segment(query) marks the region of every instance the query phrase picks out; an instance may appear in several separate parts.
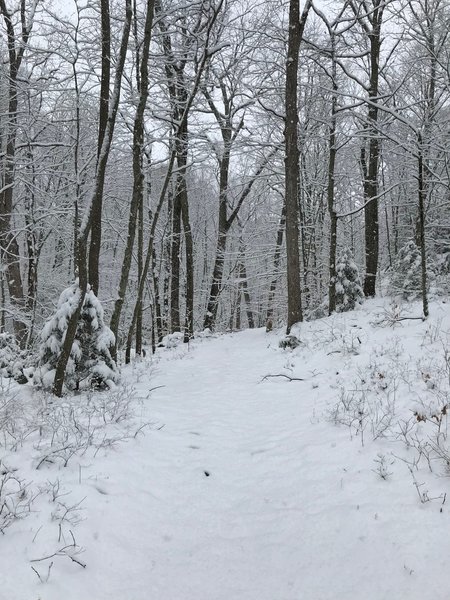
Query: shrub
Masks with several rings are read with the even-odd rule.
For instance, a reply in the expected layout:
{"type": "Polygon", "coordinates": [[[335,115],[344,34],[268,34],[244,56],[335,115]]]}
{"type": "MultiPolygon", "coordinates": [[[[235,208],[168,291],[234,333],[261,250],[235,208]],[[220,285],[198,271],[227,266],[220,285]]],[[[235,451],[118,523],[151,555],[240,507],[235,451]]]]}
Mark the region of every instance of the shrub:
{"type": "Polygon", "coordinates": [[[285,337],[281,339],[279,343],[279,347],[283,349],[292,349],[292,350],[298,347],[301,343],[299,339],[294,335],[286,335],[285,337]]]}
{"type": "MultiPolygon", "coordinates": [[[[421,255],[420,250],[411,239],[401,248],[393,265],[390,286],[390,292],[395,295],[400,295],[405,299],[411,299],[421,294],[421,255]]],[[[428,281],[434,280],[434,266],[432,263],[428,265],[428,281]]]]}
{"type": "Polygon", "coordinates": [[[337,312],[343,312],[353,310],[355,306],[363,301],[364,296],[358,269],[354,261],[350,249],[346,248],[337,262],[336,267],[336,278],[335,282],[336,298],[336,308],[337,312]]]}
{"type": "Polygon", "coordinates": [[[25,383],[27,379],[23,371],[25,364],[26,352],[21,350],[14,336],[9,333],[0,333],[0,377],[13,378],[20,383],[25,383]]]}
{"type": "MultiPolygon", "coordinates": [[[[65,385],[69,389],[79,389],[79,386],[101,388],[110,387],[119,380],[117,367],[110,353],[110,349],[114,343],[114,335],[104,322],[104,314],[102,306],[92,290],[88,287],[81,312],[74,341],[66,369],[65,385]]],[[[77,308],[80,296],[80,289],[77,282],[62,292],[55,313],[46,323],[41,334],[40,367],[34,380],[45,388],[52,387],[56,368],[63,345],[69,321],[74,312],[77,308]]]]}

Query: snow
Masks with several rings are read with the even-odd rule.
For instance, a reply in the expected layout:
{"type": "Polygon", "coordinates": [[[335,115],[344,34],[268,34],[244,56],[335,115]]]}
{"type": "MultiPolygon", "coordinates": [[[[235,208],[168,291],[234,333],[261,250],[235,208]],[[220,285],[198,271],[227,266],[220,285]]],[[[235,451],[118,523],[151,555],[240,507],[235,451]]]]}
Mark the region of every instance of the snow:
{"type": "MultiPolygon", "coordinates": [[[[91,386],[112,388],[119,380],[119,375],[117,367],[110,354],[110,348],[114,346],[115,340],[114,334],[104,322],[104,312],[101,304],[89,285],[84,299],[75,339],[74,339],[66,369],[65,390],[91,386]]],[[[41,333],[41,341],[39,367],[36,371],[34,378],[34,383],[48,389],[52,387],[57,365],[65,338],[68,324],[71,316],[78,306],[81,292],[77,281],[61,293],[55,314],[45,324],[41,333]]]]}
{"type": "MultiPolygon", "coordinates": [[[[130,394],[121,400],[120,391],[97,393],[86,399],[85,407],[102,406],[108,422],[104,432],[95,430],[96,440],[149,424],[138,434],[94,451],[87,448],[75,454],[63,468],[61,460],[37,466],[38,459],[50,449],[49,440],[40,440],[36,431],[14,451],[1,449],[2,464],[19,469],[15,472],[42,491],[28,517],[11,524],[0,538],[1,598],[7,600],[104,600],[108,599],[227,600],[449,600],[448,558],[450,513],[444,497],[450,490],[447,466],[433,454],[430,471],[426,459],[418,455],[414,437],[423,443],[437,439],[446,447],[446,415],[432,417],[448,399],[447,354],[450,331],[450,307],[442,302],[431,303],[431,319],[391,322],[392,310],[387,300],[368,301],[358,310],[303,324],[292,331],[302,342],[294,351],[277,347],[284,332],[261,329],[219,336],[203,336],[189,344],[158,349],[157,359],[144,359],[123,372],[123,380],[135,388],[135,400],[130,394]],[[64,555],[34,563],[30,562],[73,544],[70,531],[84,552],[74,555],[86,568],[64,555]],[[408,421],[411,431],[409,448],[401,439],[401,424],[408,421]],[[53,502],[48,482],[58,481],[61,495],[53,502]],[[31,565],[46,579],[49,563],[54,562],[47,582],[41,583],[31,565]],[[278,374],[305,379],[301,381],[264,377],[278,374]],[[412,412],[420,407],[428,420],[418,421],[412,412]],[[64,520],[60,503],[75,507],[64,520]]],[[[46,405],[47,412],[76,416],[81,396],[46,405]]],[[[394,308],[401,317],[422,315],[419,303],[394,308]]],[[[37,402],[29,387],[14,387],[32,406],[37,402]]]]}
{"type": "Polygon", "coordinates": [[[23,366],[23,359],[21,360],[21,354],[20,349],[13,335],[6,333],[0,333],[0,377],[9,377],[16,376],[20,371],[23,366]]]}

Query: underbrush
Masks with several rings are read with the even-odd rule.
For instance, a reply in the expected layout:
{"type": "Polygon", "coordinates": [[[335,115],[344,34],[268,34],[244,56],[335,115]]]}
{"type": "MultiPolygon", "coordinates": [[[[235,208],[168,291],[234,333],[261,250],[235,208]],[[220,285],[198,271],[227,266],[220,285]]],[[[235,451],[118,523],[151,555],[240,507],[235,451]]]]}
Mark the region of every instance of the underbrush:
{"type": "MultiPolygon", "coordinates": [[[[450,395],[450,333],[442,328],[442,318],[428,322],[420,328],[420,337],[402,336],[400,331],[389,333],[384,344],[372,347],[365,364],[356,369],[357,376],[350,381],[344,379],[339,386],[338,398],[327,410],[327,419],[337,425],[348,427],[351,439],[358,439],[362,446],[381,440],[386,454],[378,452],[375,460],[377,472],[382,479],[389,479],[393,474],[391,465],[398,461],[406,466],[411,476],[411,480],[422,503],[435,499],[445,503],[445,493],[432,497],[419,480],[427,472],[440,476],[450,476],[450,450],[449,427],[450,395]],[[407,347],[403,347],[404,340],[407,347]]],[[[375,328],[401,328],[406,321],[423,319],[398,307],[390,307],[371,324],[375,328]]]]}
{"type": "Polygon", "coordinates": [[[86,564],[80,557],[84,549],[76,539],[76,527],[83,519],[83,497],[79,498],[63,482],[77,477],[81,485],[83,476],[83,464],[90,465],[98,455],[134,439],[153,424],[144,420],[143,404],[146,398],[138,395],[133,387],[125,384],[113,390],[68,395],[59,400],[44,391],[18,385],[11,379],[0,379],[0,534],[7,534],[14,524],[33,515],[33,526],[29,530],[34,551],[29,565],[43,584],[50,578],[54,562],[68,559],[78,567],[84,568],[86,564]],[[67,469],[68,477],[62,475],[61,469],[67,469]]]}

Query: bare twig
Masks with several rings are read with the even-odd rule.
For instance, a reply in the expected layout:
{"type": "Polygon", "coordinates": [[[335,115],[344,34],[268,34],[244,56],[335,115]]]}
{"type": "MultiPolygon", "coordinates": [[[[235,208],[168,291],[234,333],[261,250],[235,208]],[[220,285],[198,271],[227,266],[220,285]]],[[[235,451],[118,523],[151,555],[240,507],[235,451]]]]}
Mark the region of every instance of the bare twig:
{"type": "Polygon", "coordinates": [[[53,561],[49,564],[47,574],[45,578],[46,579],[43,579],[37,569],[32,566],[31,565],[31,569],[35,572],[39,579],[41,583],[47,583],[49,579],[52,566],[53,566],[53,561]]]}
{"type": "MultiPolygon", "coordinates": [[[[41,562],[53,558],[57,556],[65,556],[83,568],[86,568],[86,563],[84,563],[71,553],[68,549],[77,549],[76,545],[71,544],[63,547],[58,550],[52,554],[39,558],[30,560],[31,563],[41,562]]],[[[83,550],[81,548],[75,551],[79,553],[83,550]]]]}
{"type": "Polygon", "coordinates": [[[163,388],[166,386],[164,385],[160,385],[149,389],[149,394],[153,391],[157,390],[158,389],[163,388]]]}
{"type": "Polygon", "coordinates": [[[269,374],[265,376],[264,376],[261,381],[262,382],[269,379],[270,378],[274,378],[281,377],[287,379],[289,382],[294,381],[305,381],[305,379],[301,378],[293,377],[283,374],[269,374]]]}

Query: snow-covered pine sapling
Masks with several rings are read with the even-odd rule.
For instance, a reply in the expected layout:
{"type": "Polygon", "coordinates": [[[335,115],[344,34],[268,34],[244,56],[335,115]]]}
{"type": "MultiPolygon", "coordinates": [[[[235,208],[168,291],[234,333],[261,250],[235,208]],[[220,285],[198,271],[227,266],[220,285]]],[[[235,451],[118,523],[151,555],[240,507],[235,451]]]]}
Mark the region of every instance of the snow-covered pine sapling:
{"type": "Polygon", "coordinates": [[[364,295],[359,272],[350,249],[346,248],[337,262],[336,267],[336,277],[335,281],[336,297],[336,308],[337,312],[343,312],[353,310],[357,304],[362,303],[364,295]]]}
{"type": "MultiPolygon", "coordinates": [[[[421,255],[420,250],[416,245],[414,241],[410,240],[400,249],[393,265],[390,284],[390,292],[394,295],[401,296],[405,299],[411,299],[420,296],[421,292],[421,255]]],[[[433,274],[433,270],[432,266],[428,265],[428,278],[433,274]]]]}
{"type": "MultiPolygon", "coordinates": [[[[74,313],[77,308],[80,295],[80,290],[77,281],[74,284],[62,292],[59,299],[56,311],[53,315],[46,323],[41,333],[40,359],[39,362],[40,367],[36,375],[35,382],[41,384],[45,388],[52,388],[55,372],[59,357],[61,353],[65,336],[70,318],[74,313]]],[[[78,344],[74,343],[71,352],[66,369],[66,385],[71,388],[71,381],[74,375],[76,364],[76,360],[79,356],[79,349],[78,344]]]]}
{"type": "Polygon", "coordinates": [[[289,349],[293,350],[298,347],[301,343],[299,339],[294,335],[285,335],[279,342],[279,347],[282,349],[289,349]]]}
{"type": "Polygon", "coordinates": [[[23,371],[24,368],[25,352],[21,350],[14,335],[5,332],[0,334],[0,377],[13,378],[20,383],[26,383],[27,379],[23,371]]]}
{"type": "Polygon", "coordinates": [[[0,376],[9,378],[13,376],[16,362],[20,353],[20,349],[18,344],[16,341],[14,336],[8,333],[0,333],[0,376]]]}
{"type": "MultiPolygon", "coordinates": [[[[65,385],[69,389],[79,389],[80,385],[84,387],[106,388],[111,386],[118,381],[119,376],[117,367],[110,354],[110,349],[114,344],[114,337],[111,331],[104,322],[104,315],[102,305],[88,285],[75,337],[66,369],[65,385]]],[[[70,318],[77,308],[80,295],[80,290],[77,281],[71,286],[63,291],[59,299],[56,311],[52,317],[46,322],[41,334],[41,342],[39,368],[35,378],[36,383],[47,389],[52,387],[56,369],[63,345],[70,318]]]]}
{"type": "Polygon", "coordinates": [[[119,377],[117,366],[110,354],[110,349],[115,345],[115,338],[110,328],[105,324],[103,307],[94,293],[92,289],[88,288],[81,313],[76,336],[76,340],[79,344],[81,355],[80,359],[77,363],[77,383],[84,380],[89,382],[90,387],[99,388],[105,388],[118,381],[119,377]]]}

